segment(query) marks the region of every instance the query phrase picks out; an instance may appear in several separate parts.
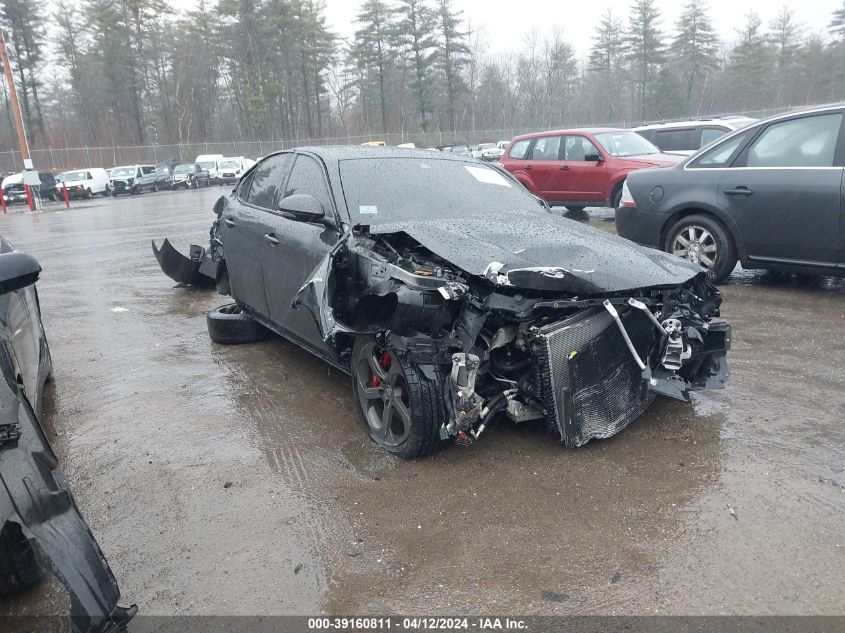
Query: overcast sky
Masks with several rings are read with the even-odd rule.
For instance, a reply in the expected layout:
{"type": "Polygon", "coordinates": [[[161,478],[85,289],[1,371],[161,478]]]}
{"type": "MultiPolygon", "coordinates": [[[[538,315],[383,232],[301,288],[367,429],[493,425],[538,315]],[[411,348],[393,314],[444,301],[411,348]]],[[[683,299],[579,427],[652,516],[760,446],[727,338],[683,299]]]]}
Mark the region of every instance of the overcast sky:
{"type": "MultiPolygon", "coordinates": [[[[561,30],[565,40],[574,46],[578,55],[583,57],[589,50],[593,34],[603,12],[609,7],[626,23],[630,2],[615,0],[530,0],[519,2],[512,0],[454,0],[454,7],[464,11],[464,17],[484,27],[489,53],[511,51],[519,48],[525,35],[535,28],[542,34],[556,27],[561,30]]],[[[722,38],[727,41],[735,39],[734,29],[742,24],[745,14],[752,9],[758,13],[766,26],[783,5],[794,9],[796,19],[805,25],[808,32],[825,32],[833,11],[843,5],[843,0],[789,0],[785,2],[757,0],[709,0],[710,11],[715,27],[722,38]]],[[[326,0],[327,8],[326,15],[333,30],[343,37],[351,37],[356,28],[355,17],[361,4],[360,0],[326,0]]],[[[656,0],[662,14],[664,31],[670,32],[683,6],[683,0],[656,0]]]]}

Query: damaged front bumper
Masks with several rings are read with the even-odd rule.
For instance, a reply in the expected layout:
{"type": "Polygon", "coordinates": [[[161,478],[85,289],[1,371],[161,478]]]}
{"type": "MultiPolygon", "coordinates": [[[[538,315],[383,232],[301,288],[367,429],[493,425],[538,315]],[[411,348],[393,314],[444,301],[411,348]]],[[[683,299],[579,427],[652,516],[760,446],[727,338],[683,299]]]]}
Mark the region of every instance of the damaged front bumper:
{"type": "Polygon", "coordinates": [[[603,306],[579,313],[568,319],[539,328],[534,333],[531,343],[538,373],[536,383],[549,427],[554,426],[567,446],[581,446],[592,439],[608,438],[618,433],[643,413],[658,394],[686,401],[689,391],[723,388],[727,379],[726,353],[730,347],[731,331],[727,322],[712,322],[689,330],[676,338],[651,317],[651,312],[631,307],[615,306],[606,301],[603,306]],[[681,345],[684,364],[677,364],[672,345],[681,345]],[[695,338],[695,347],[688,341],[695,338]]]}
{"type": "Polygon", "coordinates": [[[212,287],[216,280],[216,264],[212,259],[210,251],[198,245],[190,245],[190,256],[185,256],[172,246],[169,240],[165,238],[160,248],[152,241],[153,252],[163,272],[169,277],[182,286],[212,287]]]}
{"type": "Polygon", "coordinates": [[[4,395],[2,405],[4,417],[17,414],[19,439],[0,445],[0,530],[18,529],[30,544],[45,568],[52,572],[67,589],[70,599],[70,626],[73,633],[110,633],[124,630],[127,623],[137,612],[135,604],[127,608],[119,606],[120,592],[115,578],[99,546],[79,511],[62,473],[57,470],[57,460],[28,402],[23,398],[15,398],[9,393],[4,395]]]}

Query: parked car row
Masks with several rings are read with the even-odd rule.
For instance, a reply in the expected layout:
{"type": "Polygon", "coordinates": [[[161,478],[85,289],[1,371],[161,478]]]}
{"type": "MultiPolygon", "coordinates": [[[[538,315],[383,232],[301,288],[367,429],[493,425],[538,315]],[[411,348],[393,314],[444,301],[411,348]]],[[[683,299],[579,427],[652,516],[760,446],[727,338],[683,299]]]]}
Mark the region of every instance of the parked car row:
{"type": "Polygon", "coordinates": [[[845,179],[845,129],[841,124],[845,109],[840,105],[777,116],[763,121],[740,117],[655,124],[631,130],[607,128],[581,128],[517,136],[499,163],[529,190],[551,204],[578,211],[587,206],[607,206],[615,208],[617,233],[636,242],[664,250],[705,267],[713,280],[724,280],[739,262],[746,268],[845,276],[845,179]]]}
{"type": "MultiPolygon", "coordinates": [[[[18,172],[4,177],[0,186],[6,205],[23,204],[27,204],[27,199],[24,181],[22,172],[18,172]]],[[[57,184],[55,176],[48,172],[39,172],[38,176],[41,184],[33,186],[42,199],[55,200],[57,197],[57,184]]]]}
{"type": "Polygon", "coordinates": [[[668,169],[645,170],[629,174],[616,211],[617,233],[641,244],[659,248],[704,266],[717,281],[726,278],[739,261],[744,268],[778,270],[840,276],[845,275],[845,172],[845,106],[834,106],[777,116],[734,131],[668,169]]]}
{"type": "MultiPolygon", "coordinates": [[[[55,175],[48,172],[38,172],[42,184],[35,189],[41,198],[53,201],[63,197],[65,187],[70,199],[116,196],[121,194],[134,195],[149,191],[205,187],[215,184],[225,185],[234,184],[256,162],[246,157],[227,157],[217,155],[201,155],[192,163],[182,163],[172,160],[151,164],[120,165],[107,170],[93,167],[66,171],[55,175]]],[[[2,182],[2,189],[6,204],[27,203],[26,193],[23,181],[23,172],[5,176],[2,182]]]]}

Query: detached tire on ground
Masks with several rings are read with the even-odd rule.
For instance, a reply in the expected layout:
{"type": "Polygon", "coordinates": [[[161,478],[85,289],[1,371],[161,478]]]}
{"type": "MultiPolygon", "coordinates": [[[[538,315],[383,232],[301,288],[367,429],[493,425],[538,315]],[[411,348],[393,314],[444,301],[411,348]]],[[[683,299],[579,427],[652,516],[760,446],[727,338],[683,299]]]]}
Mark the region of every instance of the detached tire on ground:
{"type": "Polygon", "coordinates": [[[707,215],[695,214],[682,218],[669,229],[664,246],[664,250],[675,255],[700,264],[708,269],[710,279],[715,282],[720,282],[727,278],[733,270],[737,262],[736,248],[729,233],[719,221],[707,215]]]}
{"type": "Polygon", "coordinates": [[[351,368],[352,384],[358,406],[361,422],[371,439],[390,452],[404,459],[411,459],[429,455],[437,450],[443,443],[439,436],[439,430],[445,418],[441,404],[442,391],[438,382],[427,379],[413,364],[399,357],[394,350],[380,348],[374,339],[367,337],[358,337],[353,347],[351,368]]]}
{"type": "Polygon", "coordinates": [[[209,336],[215,343],[231,345],[257,342],[266,340],[272,337],[272,332],[248,316],[235,302],[211,310],[207,315],[207,325],[209,336]]]}
{"type": "Polygon", "coordinates": [[[19,524],[8,522],[0,533],[0,594],[11,594],[35,585],[42,577],[44,573],[44,566],[40,556],[23,534],[19,524]]]}

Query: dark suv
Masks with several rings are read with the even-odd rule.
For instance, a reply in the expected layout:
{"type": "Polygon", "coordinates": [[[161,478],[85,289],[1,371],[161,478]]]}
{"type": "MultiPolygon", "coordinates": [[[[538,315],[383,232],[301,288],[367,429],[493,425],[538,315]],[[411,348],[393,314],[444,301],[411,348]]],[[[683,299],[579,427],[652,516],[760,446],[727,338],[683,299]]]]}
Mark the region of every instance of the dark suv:
{"type": "Polygon", "coordinates": [[[838,275],[845,275],[845,258],[843,234],[843,166],[845,162],[845,132],[842,125],[845,106],[835,106],[773,117],[735,132],[674,167],[666,169],[637,171],[628,176],[616,214],[617,233],[641,244],[656,247],[703,265],[717,281],[727,278],[739,260],[743,267],[838,275]]]}

